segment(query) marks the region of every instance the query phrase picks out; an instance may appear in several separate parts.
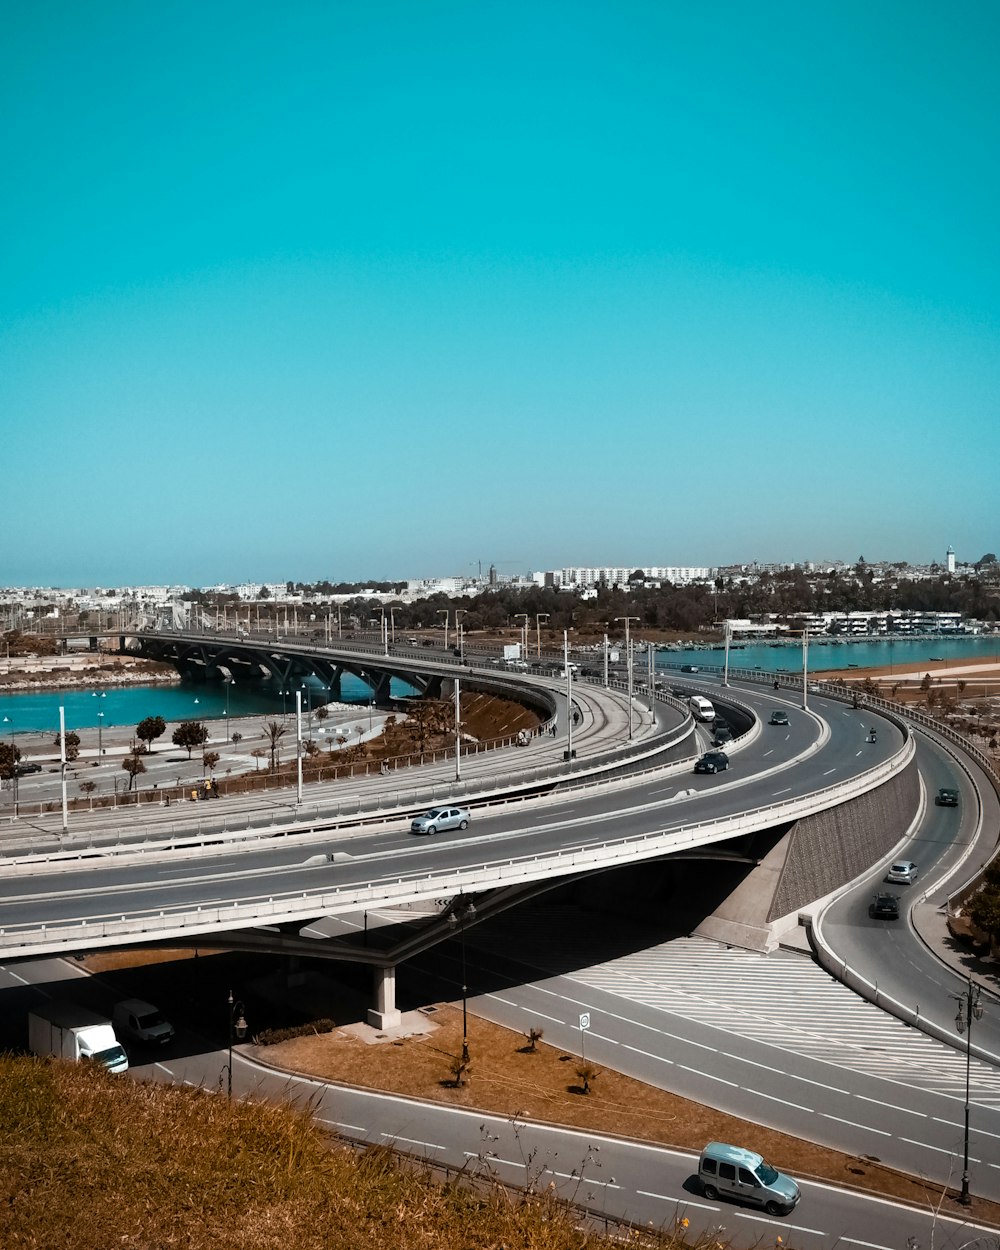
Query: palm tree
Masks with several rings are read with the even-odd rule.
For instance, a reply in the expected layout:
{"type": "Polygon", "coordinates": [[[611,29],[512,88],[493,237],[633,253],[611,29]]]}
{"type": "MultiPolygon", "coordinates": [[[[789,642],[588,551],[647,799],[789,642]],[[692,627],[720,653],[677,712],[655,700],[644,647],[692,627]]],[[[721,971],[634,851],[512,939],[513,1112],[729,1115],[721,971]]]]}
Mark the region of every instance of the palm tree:
{"type": "Polygon", "coordinates": [[[286,732],[285,726],[276,721],[272,721],[264,725],[264,737],[268,740],[270,749],[270,770],[275,772],[276,764],[276,759],[278,752],[278,745],[281,738],[286,732]]]}

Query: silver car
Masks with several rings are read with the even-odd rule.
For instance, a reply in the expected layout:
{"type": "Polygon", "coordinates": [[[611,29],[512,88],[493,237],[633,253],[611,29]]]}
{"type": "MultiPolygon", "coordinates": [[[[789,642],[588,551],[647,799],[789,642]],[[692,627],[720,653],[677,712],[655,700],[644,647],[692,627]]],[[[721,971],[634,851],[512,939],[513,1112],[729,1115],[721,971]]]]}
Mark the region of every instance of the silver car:
{"type": "Polygon", "coordinates": [[[912,861],[899,861],[892,864],[885,876],[885,882],[904,884],[909,884],[915,881],[918,875],[918,865],[912,861]]]}
{"type": "Polygon", "coordinates": [[[464,830],[468,828],[471,819],[469,810],[461,807],[438,807],[430,810],[414,819],[411,823],[411,833],[426,834],[433,834],[443,830],[457,829],[464,830]]]}

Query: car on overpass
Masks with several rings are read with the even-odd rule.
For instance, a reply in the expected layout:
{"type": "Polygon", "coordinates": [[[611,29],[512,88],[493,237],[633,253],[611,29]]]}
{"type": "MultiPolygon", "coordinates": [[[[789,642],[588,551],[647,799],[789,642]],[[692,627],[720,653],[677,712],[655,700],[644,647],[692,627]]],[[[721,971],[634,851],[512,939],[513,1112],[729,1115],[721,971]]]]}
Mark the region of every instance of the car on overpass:
{"type": "Polygon", "coordinates": [[[787,712],[778,709],[772,712],[769,722],[771,726],[789,726],[789,718],[787,712]]]}
{"type": "Polygon", "coordinates": [[[455,829],[464,830],[468,828],[471,817],[468,809],[461,807],[438,807],[431,809],[412,820],[410,829],[411,833],[424,834],[434,834],[440,831],[455,829]]]}
{"type": "Polygon", "coordinates": [[[722,751],[709,751],[696,761],[694,768],[694,773],[706,773],[711,774],[727,770],[730,764],[728,755],[722,751]]]}
{"type": "Polygon", "coordinates": [[[919,872],[918,866],[915,862],[907,860],[893,862],[886,874],[885,881],[890,883],[905,884],[910,884],[916,880],[919,872]]]}
{"type": "Polygon", "coordinates": [[[935,800],[935,804],[939,806],[958,806],[959,802],[959,792],[956,788],[942,787],[938,791],[935,800]]]}
{"type": "Polygon", "coordinates": [[[877,893],[869,907],[869,916],[874,919],[897,920],[900,914],[899,899],[897,895],[889,893],[877,893]]]}

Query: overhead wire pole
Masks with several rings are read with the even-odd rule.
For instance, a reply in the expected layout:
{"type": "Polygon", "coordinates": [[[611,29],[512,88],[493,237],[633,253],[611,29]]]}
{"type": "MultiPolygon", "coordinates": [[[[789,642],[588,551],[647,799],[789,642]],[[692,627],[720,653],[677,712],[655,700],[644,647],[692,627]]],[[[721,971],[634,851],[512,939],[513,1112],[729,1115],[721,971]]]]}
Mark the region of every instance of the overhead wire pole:
{"type": "Polygon", "coordinates": [[[723,680],[722,684],[724,688],[729,686],[729,681],[728,677],[729,665],[730,633],[730,623],[728,619],[724,622],[724,644],[725,648],[724,657],[724,667],[723,680]]]}
{"type": "Polygon", "coordinates": [[[565,757],[567,761],[572,761],[574,754],[573,742],[572,670],[569,663],[568,630],[564,630],[564,665],[567,683],[567,746],[565,757]]]}
{"type": "Polygon", "coordinates": [[[296,716],[297,764],[297,804],[301,805],[303,800],[302,737],[301,696],[301,689],[296,689],[296,716]]]}
{"type": "Polygon", "coordinates": [[[66,768],[67,759],[66,750],[65,713],[64,707],[59,706],[60,740],[61,782],[62,812],[62,831],[64,835],[68,833],[68,814],[66,768]]]}
{"type": "Polygon", "coordinates": [[[460,678],[455,677],[455,694],[454,698],[455,706],[455,778],[456,782],[461,781],[461,733],[460,710],[460,678]]]}

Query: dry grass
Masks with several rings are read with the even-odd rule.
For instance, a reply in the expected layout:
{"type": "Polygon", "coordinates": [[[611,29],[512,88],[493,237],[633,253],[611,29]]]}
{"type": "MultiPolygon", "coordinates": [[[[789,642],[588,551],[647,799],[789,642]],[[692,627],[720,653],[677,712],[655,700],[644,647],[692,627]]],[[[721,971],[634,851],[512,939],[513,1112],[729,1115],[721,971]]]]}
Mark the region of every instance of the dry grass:
{"type": "Polygon", "coordinates": [[[613,1243],[599,1236],[583,1236],[565,1211],[546,1195],[517,1201],[499,1187],[469,1183],[437,1185],[416,1169],[400,1166],[390,1152],[378,1147],[359,1155],[346,1148],[333,1148],[306,1111],[249,1100],[231,1102],[202,1090],[121,1080],[91,1066],[7,1057],[0,1062],[0,1244],[7,1250],[148,1250],[172,1247],[199,1250],[474,1250],[503,1246],[511,1250],[572,1250],[583,1245],[608,1250],[613,1243]]]}
{"type": "MultiPolygon", "coordinates": [[[[528,1052],[529,1038],[476,1018],[470,1020],[469,1030],[472,1065],[468,1083],[456,1089],[450,1080],[451,1062],[461,1053],[461,1009],[451,1004],[439,1004],[433,1020],[440,1026],[431,1035],[372,1045],[342,1031],[316,1037],[299,1038],[254,1052],[264,1061],[289,1070],[347,1084],[395,1092],[522,1120],[541,1120],[698,1151],[709,1140],[731,1141],[761,1151],[774,1165],[798,1177],[810,1177],[906,1200],[922,1207],[939,1202],[941,1190],[868,1159],[845,1155],[733,1117],[603,1068],[587,1097],[579,1091],[580,1058],[539,1042],[536,1054],[528,1052]]],[[[1000,1205],[976,1201],[976,1219],[1000,1225],[1000,1205]]]]}

